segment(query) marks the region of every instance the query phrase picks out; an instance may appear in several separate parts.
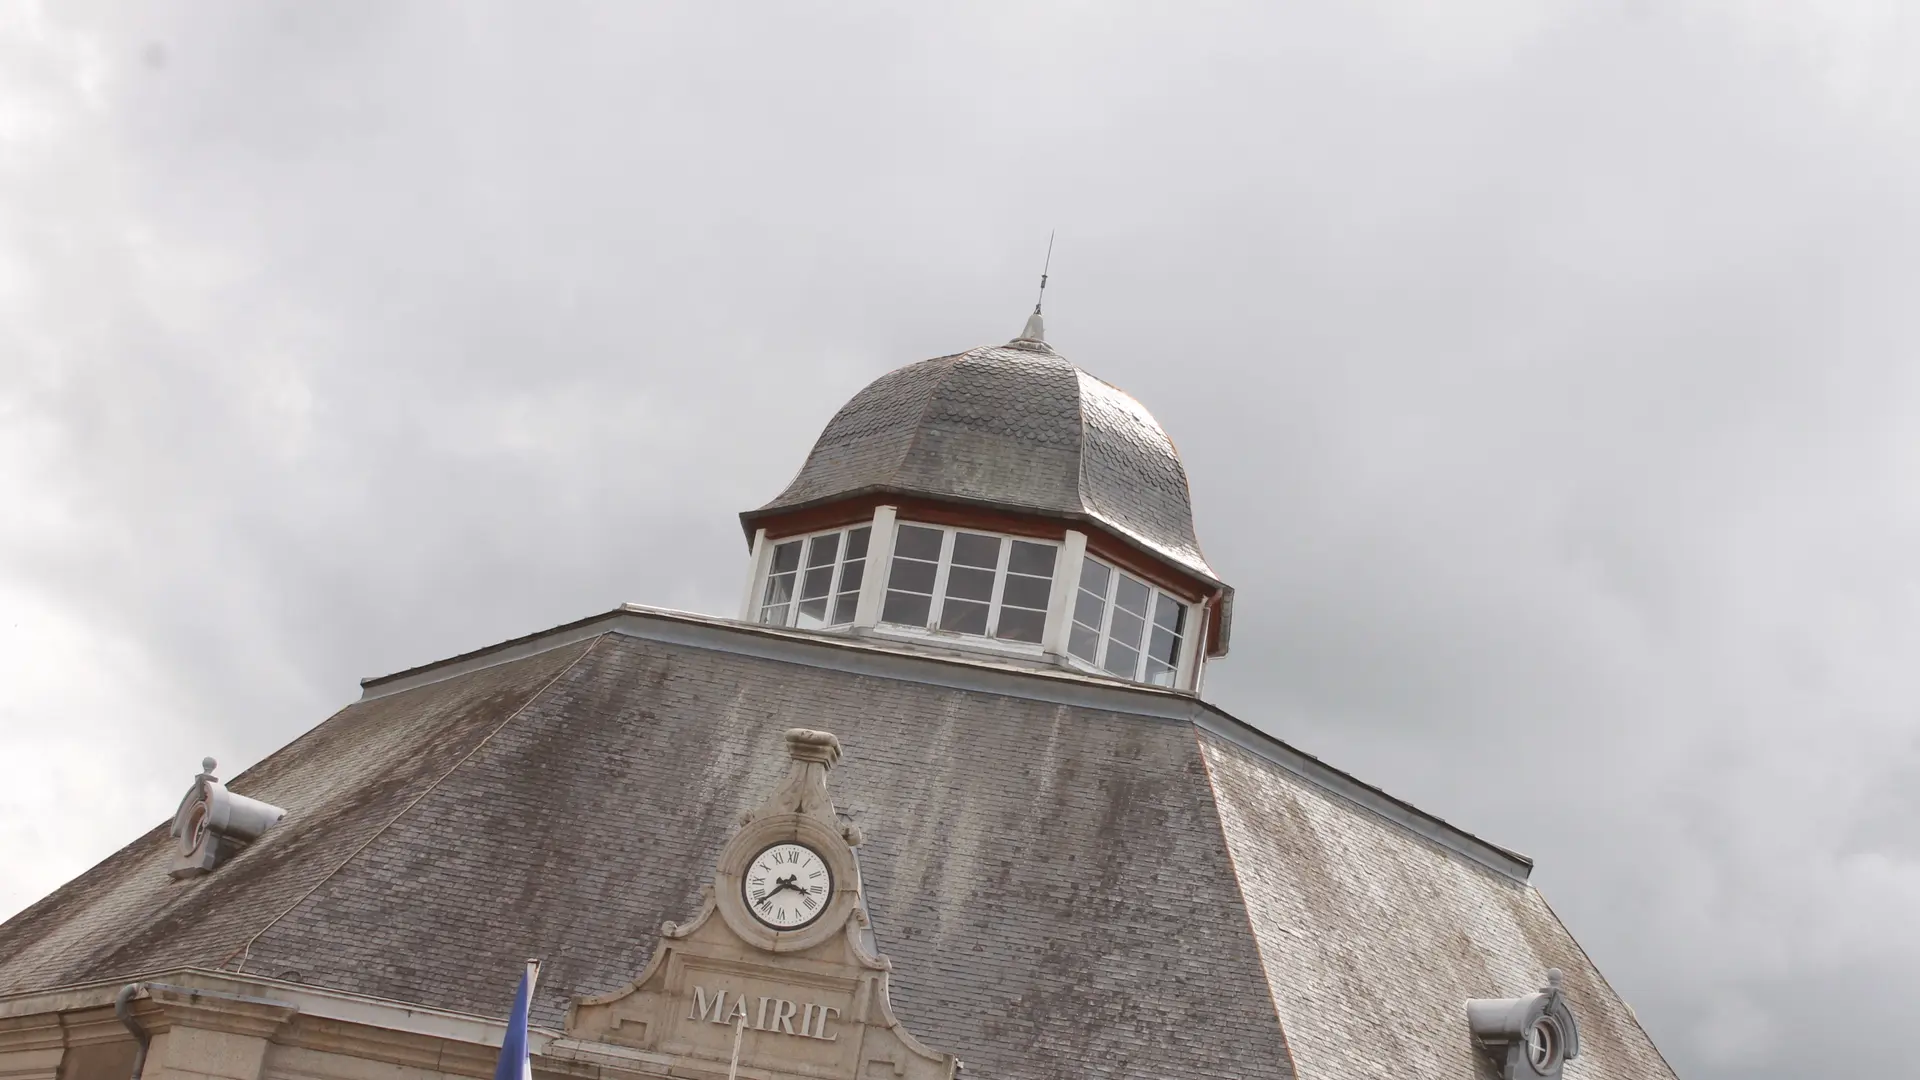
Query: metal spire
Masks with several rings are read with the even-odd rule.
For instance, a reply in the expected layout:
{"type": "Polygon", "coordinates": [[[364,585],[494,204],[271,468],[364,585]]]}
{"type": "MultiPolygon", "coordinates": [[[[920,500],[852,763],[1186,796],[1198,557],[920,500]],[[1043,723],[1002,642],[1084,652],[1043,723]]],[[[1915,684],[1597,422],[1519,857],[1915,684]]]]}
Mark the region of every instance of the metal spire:
{"type": "Polygon", "coordinates": [[[1050,230],[1049,241],[1034,310],[1018,340],[1044,342],[1044,324],[1042,316],[1042,306],[1050,265],[1051,251],[1054,242],[1055,230],[1050,230]]]}

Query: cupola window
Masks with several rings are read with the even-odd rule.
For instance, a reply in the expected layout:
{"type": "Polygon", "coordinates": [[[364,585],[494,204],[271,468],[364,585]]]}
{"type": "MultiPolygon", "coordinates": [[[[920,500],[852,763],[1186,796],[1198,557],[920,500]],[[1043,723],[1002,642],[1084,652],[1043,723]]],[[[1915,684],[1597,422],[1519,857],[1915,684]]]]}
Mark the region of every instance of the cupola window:
{"type": "Polygon", "coordinates": [[[1043,640],[1049,597],[1058,554],[1058,545],[973,531],[903,523],[898,526],[881,619],[885,623],[1038,645],[1043,640]]]}
{"type": "Polygon", "coordinates": [[[1187,631],[1188,605],[1163,591],[1089,556],[1083,561],[1068,642],[1068,652],[1077,659],[1119,677],[1164,686],[1175,684],[1182,643],[1187,631]]]}
{"type": "Polygon", "coordinates": [[[852,623],[862,584],[871,528],[864,526],[779,542],[773,550],[758,620],[766,624],[811,629],[852,623]]]}

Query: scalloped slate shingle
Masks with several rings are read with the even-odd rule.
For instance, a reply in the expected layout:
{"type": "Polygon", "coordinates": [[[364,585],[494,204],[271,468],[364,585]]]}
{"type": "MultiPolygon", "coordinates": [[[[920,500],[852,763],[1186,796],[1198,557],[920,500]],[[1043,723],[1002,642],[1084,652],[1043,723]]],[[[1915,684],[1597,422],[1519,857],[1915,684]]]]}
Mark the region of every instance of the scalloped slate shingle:
{"type": "Polygon", "coordinates": [[[924,361],[887,373],[855,395],[830,421],[789,487],[748,519],[868,491],[882,491],[955,499],[1096,520],[1206,579],[1218,580],[1203,556],[1195,533],[1187,477],[1172,441],[1142,405],[1123,392],[1077,368],[1042,343],[1022,341],[924,361]]]}

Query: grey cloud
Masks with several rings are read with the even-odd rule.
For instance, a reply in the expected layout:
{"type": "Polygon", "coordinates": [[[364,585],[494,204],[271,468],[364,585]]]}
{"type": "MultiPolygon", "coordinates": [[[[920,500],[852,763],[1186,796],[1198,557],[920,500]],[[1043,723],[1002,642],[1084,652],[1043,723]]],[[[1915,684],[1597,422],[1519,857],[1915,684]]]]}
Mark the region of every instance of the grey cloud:
{"type": "MultiPolygon", "coordinates": [[[[745,548],[733,515],[777,493],[835,407],[890,366],[1010,337],[1022,323],[1047,230],[1057,228],[1050,335],[1068,357],[1142,398],[1182,446],[1209,560],[1240,589],[1234,654],[1209,673],[1210,696],[1311,751],[1540,861],[1537,881],[1687,1077],[1789,1077],[1891,1066],[1882,1044],[1840,1036],[1835,1001],[1850,994],[1893,1018],[1913,1012],[1915,857],[1916,546],[1914,145],[1906,87],[1913,35],[1807,5],[1771,23],[1730,6],[1486,3],[1476,16],[1384,1],[1309,9],[978,6],[938,10],[671,7],[42,7],[1,33],[0,338],[1,597],[22,597],[13,677],[101,684],[9,707],[7,743],[57,760],[98,742],[137,747],[58,783],[117,793],[59,837],[18,816],[0,834],[72,874],[156,819],[206,749],[237,766],[272,749],[351,697],[353,681],[633,601],[731,613],[745,548]]],[[[4,894],[17,907],[56,882],[21,877],[4,894]]]]}

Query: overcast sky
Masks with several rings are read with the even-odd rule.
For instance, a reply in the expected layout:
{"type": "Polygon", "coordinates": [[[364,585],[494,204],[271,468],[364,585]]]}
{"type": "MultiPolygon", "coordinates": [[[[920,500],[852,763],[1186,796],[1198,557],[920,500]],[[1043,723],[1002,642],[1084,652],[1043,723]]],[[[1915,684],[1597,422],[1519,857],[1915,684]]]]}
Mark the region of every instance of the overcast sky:
{"type": "Polygon", "coordinates": [[[1012,337],[1027,313],[1048,230],[1057,227],[1048,329],[1064,355],[1145,401],[1182,447],[1208,558],[1239,591],[1233,654],[1209,670],[1209,697],[1295,744],[1539,862],[1534,880],[1689,1080],[1910,1072],[1920,887],[1920,18],[1901,0],[1555,0],[952,4],[93,4],[0,2],[0,761],[0,915],[17,910],[168,815],[205,753],[232,774],[355,698],[356,681],[632,602],[734,614],[746,552],[735,514],[778,493],[836,407],[896,365],[1012,337]]]}

